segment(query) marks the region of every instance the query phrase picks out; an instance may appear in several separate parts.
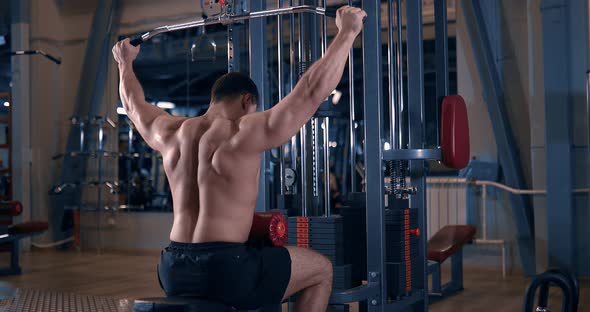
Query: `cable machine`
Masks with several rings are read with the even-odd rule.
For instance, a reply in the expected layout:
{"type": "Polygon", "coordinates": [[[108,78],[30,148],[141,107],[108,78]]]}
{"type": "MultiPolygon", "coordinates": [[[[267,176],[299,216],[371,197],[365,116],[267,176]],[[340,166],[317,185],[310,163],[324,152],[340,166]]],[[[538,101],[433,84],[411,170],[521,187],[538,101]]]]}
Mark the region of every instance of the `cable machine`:
{"type": "MultiPolygon", "coordinates": [[[[351,50],[348,71],[350,107],[346,116],[330,110],[330,98],[292,140],[280,148],[278,155],[279,179],[276,190],[270,189],[266,180],[272,155],[267,151],[262,160],[258,212],[280,207],[289,214],[289,244],[315,249],[332,260],[334,268],[334,289],[330,302],[331,306],[360,301],[362,311],[428,311],[428,276],[426,218],[426,186],[427,160],[441,161],[451,168],[459,169],[465,166],[469,155],[468,133],[457,139],[449,129],[467,129],[466,120],[452,105],[447,105],[448,125],[437,119],[437,129],[443,129],[436,140],[440,147],[427,148],[425,137],[425,115],[422,31],[422,1],[387,0],[387,55],[383,56],[381,30],[384,24],[381,20],[383,7],[380,1],[364,1],[361,6],[367,13],[362,36],[362,56],[351,50]],[[349,173],[350,181],[347,206],[334,215],[330,208],[330,126],[335,118],[347,118],[349,130],[349,173]],[[365,193],[358,189],[357,160],[358,132],[364,130],[364,169],[365,193]],[[362,59],[363,116],[358,115],[354,84],[359,72],[355,70],[355,63],[362,59]],[[387,90],[383,89],[384,76],[383,65],[384,57],[387,62],[387,90]],[[271,202],[268,192],[279,193],[277,203],[271,202]],[[456,148],[455,144],[466,144],[466,148],[456,148]]],[[[266,9],[264,3],[258,1],[226,0],[222,1],[206,1],[210,9],[207,19],[176,25],[158,27],[132,40],[132,45],[138,45],[162,33],[217,24],[231,25],[239,21],[249,21],[250,75],[258,86],[262,109],[270,108],[270,85],[267,70],[268,52],[266,27],[270,17],[276,17],[278,73],[277,83],[279,100],[288,94],[308,67],[323,55],[328,45],[327,16],[335,16],[335,9],[326,7],[326,0],[278,0],[276,8],[266,9]],[[287,59],[284,55],[286,45],[290,51],[287,59]],[[290,34],[287,42],[284,37],[284,32],[290,34]]],[[[436,105],[439,116],[445,115],[443,99],[448,95],[448,68],[446,0],[435,0],[437,102],[427,105],[436,105]]],[[[228,69],[233,71],[232,62],[235,46],[231,45],[232,53],[228,53],[228,69]]],[[[349,5],[358,5],[358,1],[348,0],[349,5]]]]}

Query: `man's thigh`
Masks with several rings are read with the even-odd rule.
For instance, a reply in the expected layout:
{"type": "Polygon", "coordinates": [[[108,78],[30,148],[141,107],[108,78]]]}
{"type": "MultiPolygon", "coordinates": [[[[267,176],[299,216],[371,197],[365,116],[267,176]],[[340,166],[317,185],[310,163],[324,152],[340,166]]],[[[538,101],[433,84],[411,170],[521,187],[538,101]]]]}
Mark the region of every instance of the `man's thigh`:
{"type": "Polygon", "coordinates": [[[332,265],[329,259],[315,251],[310,249],[292,246],[286,246],[291,258],[291,277],[283,300],[304,289],[320,283],[324,280],[332,277],[332,265]]]}

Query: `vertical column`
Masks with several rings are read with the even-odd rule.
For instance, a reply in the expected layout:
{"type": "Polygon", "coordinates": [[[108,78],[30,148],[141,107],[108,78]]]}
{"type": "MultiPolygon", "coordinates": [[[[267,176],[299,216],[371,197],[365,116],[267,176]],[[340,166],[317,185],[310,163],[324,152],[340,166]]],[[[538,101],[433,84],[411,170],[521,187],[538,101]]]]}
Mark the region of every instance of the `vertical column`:
{"type": "MultiPolygon", "coordinates": [[[[348,67],[349,69],[348,75],[349,87],[349,95],[350,101],[349,106],[349,120],[350,142],[350,177],[350,181],[351,185],[350,192],[353,193],[357,191],[357,184],[356,161],[356,128],[357,126],[355,112],[356,105],[355,100],[355,95],[354,82],[355,78],[354,63],[354,44],[349,53],[348,67]]],[[[351,7],[353,1],[349,0],[348,3],[351,7]]]]}
{"type": "Polygon", "coordinates": [[[447,21],[447,0],[435,0],[435,44],[436,66],[436,97],[437,101],[436,106],[436,122],[437,136],[436,140],[437,146],[440,146],[440,121],[442,98],[449,94],[448,58],[448,44],[447,21]]]}
{"type": "MultiPolygon", "coordinates": [[[[289,35],[290,33],[289,42],[289,92],[291,92],[294,88],[297,81],[296,56],[295,58],[296,43],[295,39],[296,35],[296,24],[295,22],[296,16],[292,14],[289,17],[289,35]]],[[[291,138],[290,145],[291,168],[297,173],[298,166],[297,156],[299,153],[299,135],[296,135],[291,138]]],[[[292,186],[293,190],[293,194],[297,194],[298,190],[301,190],[301,187],[297,188],[298,183],[296,183],[292,186]]],[[[294,0],[289,0],[289,5],[290,7],[294,6],[294,0]]],[[[301,180],[301,177],[298,178],[301,180]]]]}
{"type": "MultiPolygon", "coordinates": [[[[280,102],[284,96],[283,75],[284,72],[283,67],[283,44],[284,46],[283,37],[283,16],[279,15],[277,18],[277,53],[278,75],[277,83],[278,85],[278,98],[280,102]]],[[[280,195],[285,195],[285,165],[286,167],[285,158],[285,145],[281,145],[279,149],[279,156],[280,160],[279,165],[280,176],[279,180],[280,188],[280,195]]],[[[281,8],[283,4],[283,0],[278,0],[277,4],[278,8],[281,8]]]]}
{"type": "Polygon", "coordinates": [[[324,192],[323,196],[324,202],[324,216],[329,217],[331,212],[330,209],[330,163],[329,164],[330,156],[330,148],[329,133],[330,117],[323,117],[323,141],[323,150],[324,184],[324,192]]]}
{"type": "MultiPolygon", "coordinates": [[[[267,62],[267,46],[265,38],[266,30],[266,19],[253,19],[249,21],[250,29],[249,28],[250,43],[250,74],[251,78],[257,85],[260,97],[258,106],[260,111],[270,108],[268,96],[268,81],[266,76],[267,62]]],[[[259,182],[259,192],[256,205],[256,211],[265,211],[270,209],[269,190],[266,176],[269,163],[270,155],[268,151],[262,154],[259,182]]],[[[250,1],[250,12],[260,11],[265,9],[265,3],[262,1],[250,1]]]]}
{"type": "Polygon", "coordinates": [[[548,239],[548,257],[550,266],[556,266],[576,272],[575,254],[576,238],[576,223],[572,191],[573,185],[573,176],[572,167],[574,154],[572,150],[573,140],[571,131],[572,117],[572,88],[570,78],[570,63],[555,62],[556,59],[568,60],[571,56],[570,52],[571,36],[568,22],[569,16],[568,11],[569,1],[561,0],[547,0],[542,2],[541,9],[543,20],[543,49],[544,67],[546,144],[547,180],[547,220],[551,220],[547,227],[548,239]]]}
{"type": "MultiPolygon", "coordinates": [[[[300,132],[301,144],[300,154],[301,164],[301,175],[300,179],[302,207],[302,215],[306,216],[314,211],[317,211],[317,201],[315,196],[314,187],[315,180],[314,177],[314,136],[312,123],[310,122],[303,126],[300,132]]],[[[318,18],[314,15],[302,13],[299,16],[298,58],[299,62],[299,78],[304,74],[307,69],[319,55],[318,18]]],[[[313,4],[316,0],[303,0],[299,2],[302,5],[309,4],[313,4]]]]}
{"type": "Polygon", "coordinates": [[[370,280],[378,280],[380,284],[379,298],[368,298],[368,311],[383,311],[387,302],[386,259],[385,228],[384,195],[384,176],[382,168],[382,143],[383,91],[382,55],[381,32],[381,13],[379,1],[363,1],[362,6],[367,15],[362,35],[363,43],[364,108],[365,124],[365,162],[366,170],[367,256],[367,272],[370,280]]]}
{"type": "MultiPolygon", "coordinates": [[[[12,161],[13,173],[12,179],[13,189],[13,198],[22,202],[25,208],[22,217],[25,221],[30,218],[31,204],[31,135],[30,62],[30,57],[12,57],[11,62],[12,74],[12,101],[11,105],[12,115],[12,142],[18,142],[18,144],[13,144],[13,157],[12,161]]],[[[11,3],[12,16],[11,31],[11,45],[13,50],[30,50],[30,23],[31,13],[30,0],[13,0],[11,3]]]]}
{"type": "MultiPolygon", "coordinates": [[[[406,1],[407,27],[407,45],[408,65],[407,69],[408,75],[408,101],[409,149],[420,149],[424,148],[425,137],[424,136],[424,110],[423,50],[422,15],[422,5],[421,1],[406,1]]],[[[414,209],[418,209],[418,224],[421,231],[420,240],[420,245],[418,259],[420,268],[414,268],[414,270],[420,270],[423,275],[423,287],[427,289],[428,281],[426,256],[427,254],[426,246],[427,230],[426,217],[427,213],[426,208],[426,177],[425,162],[422,160],[414,160],[410,162],[410,176],[412,186],[416,187],[417,191],[415,195],[410,197],[410,207],[414,209]]],[[[428,308],[428,295],[424,294],[423,309],[426,312],[428,308]]]]}

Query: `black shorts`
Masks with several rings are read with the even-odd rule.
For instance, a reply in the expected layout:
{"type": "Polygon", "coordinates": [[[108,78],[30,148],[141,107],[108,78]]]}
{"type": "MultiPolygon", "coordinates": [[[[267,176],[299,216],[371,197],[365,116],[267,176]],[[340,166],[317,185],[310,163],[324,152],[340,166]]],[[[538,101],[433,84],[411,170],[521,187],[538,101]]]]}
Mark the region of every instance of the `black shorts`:
{"type": "Polygon", "coordinates": [[[268,247],[257,249],[248,247],[244,244],[216,242],[206,243],[182,243],[172,242],[162,251],[158,271],[158,275],[161,287],[165,291],[167,296],[185,296],[198,297],[230,305],[238,309],[256,309],[263,305],[281,303],[291,276],[291,260],[288,250],[283,247],[268,247]]]}

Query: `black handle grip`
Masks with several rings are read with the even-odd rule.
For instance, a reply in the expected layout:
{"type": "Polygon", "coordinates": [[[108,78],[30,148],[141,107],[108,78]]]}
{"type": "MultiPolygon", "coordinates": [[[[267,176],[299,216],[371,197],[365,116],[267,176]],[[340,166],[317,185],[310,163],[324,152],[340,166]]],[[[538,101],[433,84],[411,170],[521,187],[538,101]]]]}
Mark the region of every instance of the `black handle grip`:
{"type": "Polygon", "coordinates": [[[48,54],[44,55],[49,59],[51,60],[58,65],[60,65],[62,63],[61,59],[54,57],[48,54]]]}
{"type": "Polygon", "coordinates": [[[130,42],[131,45],[136,47],[137,46],[138,46],[144,42],[142,38],[143,37],[137,37],[139,38],[132,39],[130,42]]]}

